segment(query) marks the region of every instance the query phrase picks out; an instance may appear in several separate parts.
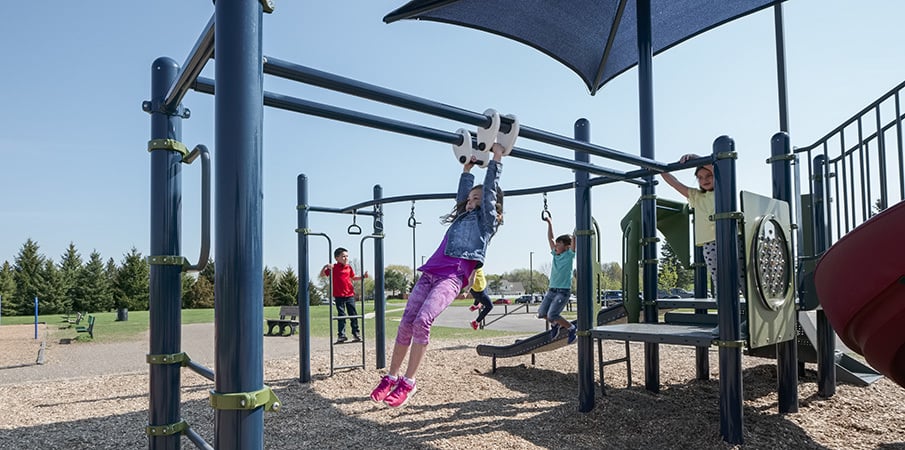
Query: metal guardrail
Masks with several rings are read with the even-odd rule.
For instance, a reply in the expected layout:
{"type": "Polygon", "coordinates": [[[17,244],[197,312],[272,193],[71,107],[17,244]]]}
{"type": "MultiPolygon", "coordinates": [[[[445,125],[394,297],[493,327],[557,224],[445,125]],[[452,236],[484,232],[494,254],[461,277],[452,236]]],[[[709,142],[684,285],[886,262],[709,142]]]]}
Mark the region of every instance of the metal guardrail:
{"type": "MultiPolygon", "coordinates": [[[[825,215],[827,244],[831,244],[856,227],[890,205],[905,199],[905,157],[903,153],[903,114],[901,106],[901,97],[905,88],[905,82],[902,82],[812,144],[795,149],[794,153],[807,160],[806,186],[802,186],[802,192],[813,193],[820,189],[815,183],[822,183],[826,207],[825,215]],[[819,157],[825,158],[825,169],[820,173],[819,163],[814,162],[819,157]]],[[[811,204],[811,209],[818,212],[821,205],[811,204]]]]}

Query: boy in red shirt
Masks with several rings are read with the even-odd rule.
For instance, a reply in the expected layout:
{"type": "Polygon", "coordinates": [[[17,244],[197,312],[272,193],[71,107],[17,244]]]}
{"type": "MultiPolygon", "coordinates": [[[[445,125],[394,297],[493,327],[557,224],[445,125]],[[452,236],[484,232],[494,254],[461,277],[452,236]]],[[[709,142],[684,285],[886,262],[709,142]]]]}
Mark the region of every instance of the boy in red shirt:
{"type": "MultiPolygon", "coordinates": [[[[358,316],[355,304],[355,295],[352,282],[368,277],[367,271],[360,277],[356,277],[353,268],[348,263],[349,257],[348,252],[345,248],[339,247],[334,252],[336,263],[331,267],[328,263],[322,270],[322,276],[332,276],[332,281],[334,302],[339,316],[358,316]]],[[[338,334],[337,343],[342,343],[348,340],[345,334],[346,319],[338,319],[338,334]]],[[[358,318],[350,318],[353,341],[360,341],[358,318]]]]}

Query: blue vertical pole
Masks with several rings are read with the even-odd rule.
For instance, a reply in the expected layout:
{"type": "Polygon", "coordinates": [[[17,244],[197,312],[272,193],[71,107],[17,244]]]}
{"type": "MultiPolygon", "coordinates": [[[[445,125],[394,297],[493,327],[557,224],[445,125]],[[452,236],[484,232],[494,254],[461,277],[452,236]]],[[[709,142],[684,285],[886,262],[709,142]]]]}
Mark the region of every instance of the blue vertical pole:
{"type": "MultiPolygon", "coordinates": [[[[825,398],[831,397],[835,394],[836,386],[835,357],[835,333],[822,308],[818,308],[816,312],[817,318],[817,343],[816,341],[818,368],[818,396],[825,398]]],[[[814,158],[813,167],[814,178],[812,188],[814,207],[813,215],[815,243],[815,254],[821,255],[828,249],[830,240],[827,227],[828,207],[826,188],[827,156],[819,155],[814,158]]]]}
{"type": "MultiPolygon", "coordinates": [[[[385,342],[386,338],[385,319],[386,305],[384,268],[385,264],[384,247],[384,239],[375,239],[374,244],[375,272],[375,295],[374,299],[375,317],[375,344],[376,368],[380,369],[386,366],[385,342]]],[[[373,219],[373,224],[374,234],[382,236],[384,232],[383,221],[382,207],[379,202],[375,207],[376,214],[373,219]]],[[[383,198],[382,189],[380,185],[373,186],[373,197],[375,201],[379,201],[383,198]]]]}
{"type": "MultiPolygon", "coordinates": [[[[150,153],[151,166],[150,247],[150,256],[177,256],[181,254],[181,212],[182,194],[181,185],[182,155],[177,151],[155,150],[150,153]]],[[[150,264],[149,304],[149,355],[166,355],[179,353],[181,349],[181,279],[182,269],[181,265],[150,264]]],[[[152,81],[151,98],[145,110],[151,114],[151,140],[168,139],[182,141],[181,105],[172,110],[165,108],[165,97],[179,70],[178,64],[170,58],[159,58],[152,64],[152,81]]],[[[164,426],[180,422],[180,386],[181,366],[177,364],[151,364],[149,368],[150,395],[148,425],[153,426],[164,426]]],[[[180,449],[180,435],[149,436],[149,449],[180,449]]]]}
{"type": "Polygon", "coordinates": [[[38,298],[36,295],[34,298],[34,339],[37,340],[38,338],[38,319],[39,311],[38,298]]]}
{"type": "MultiPolygon", "coordinates": [[[[654,141],[652,62],[651,14],[650,0],[637,0],[637,33],[639,62],[638,67],[639,87],[640,137],[641,157],[653,159],[655,154],[654,141]]],[[[644,177],[646,184],[642,186],[641,215],[643,302],[642,308],[645,323],[658,323],[658,313],[656,304],[658,281],[656,231],[656,209],[654,180],[652,174],[644,177]]],[[[648,391],[659,392],[659,343],[645,343],[645,386],[648,391]]]]}
{"type": "MultiPolygon", "coordinates": [[[[262,4],[256,1],[220,0],[215,5],[215,80],[215,139],[219,156],[216,160],[216,302],[216,394],[249,393],[263,389],[263,350],[262,157],[263,105],[262,4]]],[[[219,449],[263,449],[263,406],[252,409],[229,410],[223,409],[215,411],[215,447],[219,449]]]]}
{"type": "MultiPolygon", "coordinates": [[[[719,340],[726,344],[733,343],[740,344],[740,305],[738,287],[738,248],[737,243],[738,221],[730,216],[715,219],[716,225],[718,282],[716,291],[719,314],[719,340]]],[[[721,426],[720,433],[725,441],[735,444],[743,443],[743,429],[741,345],[720,345],[719,351],[720,415],[721,426]]],[[[715,189],[715,212],[716,216],[737,212],[736,187],[736,159],[733,139],[722,135],[713,143],[715,189]]]]}
{"type": "Polygon", "coordinates": [[[777,78],[779,117],[780,130],[789,133],[787,82],[786,79],[786,72],[784,38],[784,34],[783,7],[781,3],[777,3],[774,7],[774,22],[775,44],[775,50],[777,66],[777,78]]]}
{"type": "Polygon", "coordinates": [[[299,381],[303,383],[311,382],[311,372],[310,299],[308,288],[310,277],[308,223],[309,219],[308,200],[308,180],[305,174],[300,174],[297,178],[297,235],[299,278],[298,297],[299,305],[299,323],[300,327],[299,338],[299,348],[300,368],[299,381]]]}
{"type": "MultiPolygon", "coordinates": [[[[707,298],[707,279],[708,275],[703,255],[703,247],[694,245],[694,266],[694,298],[707,298]]],[[[709,347],[696,347],[696,379],[701,380],[710,380],[709,355],[709,347]]],[[[707,309],[696,309],[694,313],[701,314],[707,314],[707,309]]]]}
{"type": "MultiPolygon", "coordinates": [[[[579,334],[577,345],[578,361],[579,412],[590,412],[594,407],[595,392],[594,379],[594,352],[592,339],[587,333],[593,326],[593,312],[594,304],[593,295],[594,285],[591,237],[592,226],[591,197],[591,190],[588,171],[576,171],[575,176],[576,185],[575,190],[577,269],[578,328],[579,334]]],[[[584,142],[590,142],[590,125],[588,119],[578,119],[574,125],[574,139],[584,142]]],[[[589,153],[575,151],[575,161],[588,163],[591,159],[589,153]]]]}
{"type": "MultiPolygon", "coordinates": [[[[798,412],[798,392],[797,375],[798,357],[797,340],[793,339],[776,345],[779,413],[793,413],[798,412]]],[[[789,135],[785,132],[781,132],[774,135],[771,141],[772,161],[773,198],[784,201],[791,205],[793,201],[792,192],[791,160],[781,157],[792,154],[789,135]]]]}

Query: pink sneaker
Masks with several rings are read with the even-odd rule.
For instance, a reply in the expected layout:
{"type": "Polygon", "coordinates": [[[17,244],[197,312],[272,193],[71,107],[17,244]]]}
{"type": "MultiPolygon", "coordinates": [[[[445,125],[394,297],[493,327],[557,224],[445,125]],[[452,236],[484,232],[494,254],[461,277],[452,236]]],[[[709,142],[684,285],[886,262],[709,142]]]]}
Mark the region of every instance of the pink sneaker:
{"type": "Polygon", "coordinates": [[[473,320],[470,324],[471,326],[474,330],[478,330],[479,326],[478,322],[473,320]]]}
{"type": "Polygon", "coordinates": [[[469,310],[473,312],[481,308],[481,306],[477,305],[473,305],[469,307],[469,310]]]}
{"type": "Polygon", "coordinates": [[[380,382],[370,395],[370,397],[374,402],[381,403],[394,389],[399,384],[400,378],[393,379],[389,375],[382,377],[380,382]]]}
{"type": "Polygon", "coordinates": [[[399,381],[396,385],[395,389],[385,398],[384,403],[393,408],[397,408],[406,404],[409,399],[417,390],[415,383],[410,384],[405,381],[399,381]]]}

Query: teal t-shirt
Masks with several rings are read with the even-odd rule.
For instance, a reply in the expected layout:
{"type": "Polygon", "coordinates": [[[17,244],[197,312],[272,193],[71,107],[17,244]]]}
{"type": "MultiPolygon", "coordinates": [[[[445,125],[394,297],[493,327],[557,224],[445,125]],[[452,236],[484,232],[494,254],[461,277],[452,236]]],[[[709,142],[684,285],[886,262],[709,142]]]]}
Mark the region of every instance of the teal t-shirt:
{"type": "Polygon", "coordinates": [[[549,288],[571,289],[572,273],[572,267],[574,259],[576,253],[570,248],[560,254],[556,255],[555,251],[551,250],[553,257],[553,261],[550,278],[549,288]]]}

